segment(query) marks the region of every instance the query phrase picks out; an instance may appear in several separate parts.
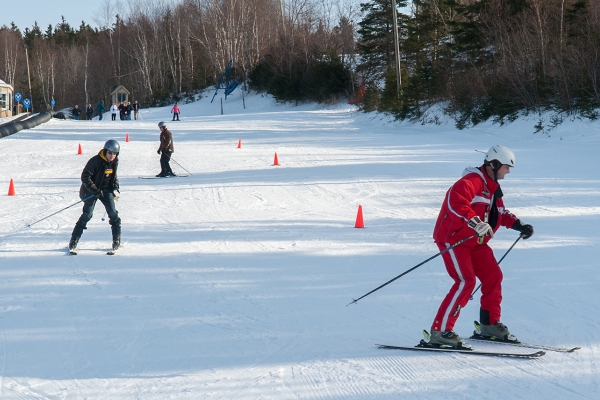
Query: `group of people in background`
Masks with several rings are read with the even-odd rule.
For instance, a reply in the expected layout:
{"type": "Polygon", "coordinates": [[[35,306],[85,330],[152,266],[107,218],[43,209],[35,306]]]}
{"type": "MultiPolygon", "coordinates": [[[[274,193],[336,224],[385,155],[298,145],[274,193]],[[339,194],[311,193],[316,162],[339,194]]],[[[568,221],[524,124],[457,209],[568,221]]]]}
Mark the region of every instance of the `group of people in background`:
{"type": "MultiPolygon", "coordinates": [[[[122,102],[117,106],[116,104],[112,104],[108,111],[111,113],[112,121],[115,121],[118,113],[120,116],[120,120],[131,120],[132,113],[135,120],[139,120],[139,112],[140,106],[137,100],[133,104],[130,102],[122,102]]],[[[99,120],[103,120],[103,115],[107,110],[102,100],[101,100],[96,108],[99,120]]],[[[85,114],[86,120],[92,120],[94,114],[94,110],[91,104],[87,104],[85,114]]],[[[79,121],[82,111],[77,104],[71,111],[74,119],[79,121]]]]}
{"type": "MultiPolygon", "coordinates": [[[[140,106],[137,100],[133,104],[130,102],[121,102],[118,106],[113,103],[109,109],[111,115],[112,121],[116,121],[117,114],[119,114],[121,120],[131,120],[132,113],[135,120],[138,120],[140,106]]],[[[99,120],[103,120],[103,115],[107,110],[102,100],[101,100],[96,108],[99,120]]],[[[179,121],[180,110],[177,102],[170,111],[173,115],[173,121],[179,121]]],[[[91,104],[87,104],[85,114],[86,120],[92,120],[94,114],[94,110],[91,104]]],[[[82,111],[77,104],[71,111],[74,119],[79,121],[82,111]]]]}

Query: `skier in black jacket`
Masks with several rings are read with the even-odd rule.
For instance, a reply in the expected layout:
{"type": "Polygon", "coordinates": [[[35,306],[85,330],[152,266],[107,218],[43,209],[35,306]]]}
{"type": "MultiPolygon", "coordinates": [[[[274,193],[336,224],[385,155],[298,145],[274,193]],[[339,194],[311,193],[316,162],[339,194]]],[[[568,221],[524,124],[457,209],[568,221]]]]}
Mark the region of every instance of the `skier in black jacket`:
{"type": "Polygon", "coordinates": [[[95,205],[97,200],[102,202],[108,215],[111,227],[113,240],[112,245],[113,250],[117,250],[120,246],[121,228],[121,220],[115,207],[114,198],[115,198],[114,191],[119,192],[119,182],[117,177],[118,161],[118,155],[120,150],[120,146],[118,142],[114,140],[108,140],[105,144],[103,149],[95,156],[88,161],[81,175],[81,179],[82,183],[79,196],[83,200],[90,196],[92,197],[84,201],[83,213],[77,222],[72,233],[69,245],[69,250],[74,252],[81,236],[86,228],[88,221],[92,218],[95,205]]]}

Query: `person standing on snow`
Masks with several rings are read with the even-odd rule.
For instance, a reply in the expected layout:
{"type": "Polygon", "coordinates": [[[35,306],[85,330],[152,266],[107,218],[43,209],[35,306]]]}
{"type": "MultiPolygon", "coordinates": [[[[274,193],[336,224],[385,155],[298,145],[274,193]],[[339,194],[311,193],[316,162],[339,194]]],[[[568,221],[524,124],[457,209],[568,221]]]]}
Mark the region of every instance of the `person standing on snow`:
{"type": "Polygon", "coordinates": [[[91,158],[87,163],[83,170],[81,177],[82,182],[79,195],[82,200],[93,195],[93,197],[84,201],[83,211],[73,230],[69,244],[69,249],[71,252],[75,251],[80,238],[87,226],[88,221],[92,218],[97,199],[102,202],[108,215],[112,233],[112,249],[116,250],[120,247],[121,229],[121,220],[115,207],[115,191],[119,192],[119,182],[117,176],[117,170],[119,161],[118,156],[120,150],[120,146],[118,142],[114,140],[108,140],[98,154],[91,158]]]}
{"type": "Polygon", "coordinates": [[[75,120],[79,120],[80,119],[81,109],[79,109],[78,105],[74,105],[76,106],[72,109],[72,113],[73,117],[75,120]]]}
{"type": "Polygon", "coordinates": [[[93,116],[93,112],[94,112],[93,108],[91,104],[88,104],[87,108],[86,109],[86,120],[92,120],[93,116]]]}
{"type": "Polygon", "coordinates": [[[161,177],[176,176],[173,172],[171,168],[169,163],[171,158],[171,155],[174,151],[173,141],[172,138],[172,134],[167,128],[165,123],[162,120],[158,125],[161,132],[160,137],[160,144],[157,153],[161,155],[160,161],[161,167],[161,172],[155,177],[161,177]]]}
{"type": "Polygon", "coordinates": [[[179,118],[180,110],[178,106],[178,102],[177,104],[176,102],[171,111],[173,113],[173,117],[172,121],[179,121],[179,118]]]}
{"type": "Polygon", "coordinates": [[[115,104],[111,104],[113,105],[110,108],[111,115],[112,117],[112,121],[114,121],[116,120],[116,116],[118,112],[118,108],[115,104]]]}
{"type": "Polygon", "coordinates": [[[520,232],[523,239],[528,239],[535,232],[531,225],[523,225],[519,219],[504,207],[503,194],[498,181],[505,177],[515,165],[515,157],[512,151],[503,146],[497,145],[490,148],[481,167],[464,169],[463,176],[447,192],[434,229],[433,236],[435,242],[441,251],[476,233],[480,238],[473,238],[443,253],[443,259],[448,273],[455,282],[442,302],[431,327],[430,344],[458,347],[468,347],[453,330],[461,310],[468,302],[476,284],[476,277],[481,281],[480,319],[481,327],[480,335],[506,341],[518,341],[500,321],[502,293],[501,286],[503,275],[488,242],[501,225],[520,232]]]}
{"type": "Polygon", "coordinates": [[[134,105],[133,103],[132,107],[134,114],[134,119],[137,120],[138,120],[139,116],[139,104],[138,100],[135,100],[134,105]]]}
{"type": "Polygon", "coordinates": [[[104,105],[103,100],[100,100],[99,104],[97,106],[97,110],[99,118],[99,120],[100,122],[103,118],[103,114],[106,110],[105,106],[104,105]]]}

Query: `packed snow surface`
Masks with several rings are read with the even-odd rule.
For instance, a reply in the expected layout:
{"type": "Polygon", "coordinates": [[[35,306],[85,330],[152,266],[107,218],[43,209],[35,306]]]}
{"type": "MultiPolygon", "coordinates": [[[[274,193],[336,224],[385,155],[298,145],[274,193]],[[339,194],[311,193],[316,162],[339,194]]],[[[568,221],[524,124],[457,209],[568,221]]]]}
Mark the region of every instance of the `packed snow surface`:
{"type": "MultiPolygon", "coordinates": [[[[382,116],[357,112],[353,106],[283,105],[264,95],[242,95],[237,90],[221,105],[219,97],[211,104],[212,92],[196,102],[181,105],[181,122],[171,122],[170,107],[141,110],[140,121],[79,121],[56,119],[0,140],[0,185],[14,180],[16,196],[0,196],[0,397],[10,399],[478,399],[594,399],[600,391],[600,261],[600,181],[597,165],[600,142],[600,122],[566,118],[559,127],[534,134],[539,117],[524,117],[503,126],[487,123],[460,132],[450,123],[431,125],[395,122],[382,116]],[[502,183],[505,203],[522,221],[536,227],[532,239],[519,241],[501,265],[504,272],[502,320],[521,341],[558,346],[582,346],[576,353],[551,353],[534,360],[377,349],[376,344],[415,346],[451,285],[440,256],[353,305],[348,303],[438,252],[430,236],[446,190],[461,176],[464,167],[481,165],[484,151],[494,144],[506,145],[516,153],[516,166],[502,183]],[[66,246],[83,204],[78,204],[40,222],[34,222],[78,202],[81,170],[109,138],[121,142],[119,174],[121,191],[117,206],[123,225],[123,248],[114,256],[105,255],[111,244],[110,229],[100,202],[80,242],[78,256],[69,255],[66,246]],[[138,179],[160,173],[157,123],[165,119],[174,137],[173,171],[188,177],[161,179],[138,179]],[[354,228],[359,204],[363,210],[365,229],[354,228]],[[280,166],[273,165],[276,152],[280,166]]],[[[463,309],[455,331],[468,338],[479,315],[478,296],[463,309]]],[[[499,259],[519,235],[502,227],[490,244],[499,259]]],[[[525,351],[521,348],[474,343],[475,349],[525,351]]]]}

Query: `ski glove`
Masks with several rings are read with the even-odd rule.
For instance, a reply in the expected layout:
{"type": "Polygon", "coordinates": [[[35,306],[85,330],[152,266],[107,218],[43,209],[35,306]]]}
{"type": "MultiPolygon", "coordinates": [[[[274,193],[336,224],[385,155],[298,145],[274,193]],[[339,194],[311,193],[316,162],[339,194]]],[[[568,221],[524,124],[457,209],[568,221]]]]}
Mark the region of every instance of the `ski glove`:
{"type": "Polygon", "coordinates": [[[479,236],[480,237],[488,236],[493,237],[494,235],[493,230],[489,224],[481,221],[481,219],[477,216],[473,216],[468,222],[468,226],[475,230],[479,236]]]}
{"type": "Polygon", "coordinates": [[[534,229],[532,225],[528,224],[523,225],[519,219],[517,220],[516,220],[511,229],[515,230],[520,232],[522,237],[524,240],[530,238],[534,233],[534,229]]]}
{"type": "Polygon", "coordinates": [[[104,193],[103,190],[99,189],[96,189],[94,192],[95,197],[102,197],[104,193]]]}
{"type": "Polygon", "coordinates": [[[161,152],[161,149],[159,149],[158,151],[157,149],[157,154],[159,154],[160,156],[161,152]]]}

